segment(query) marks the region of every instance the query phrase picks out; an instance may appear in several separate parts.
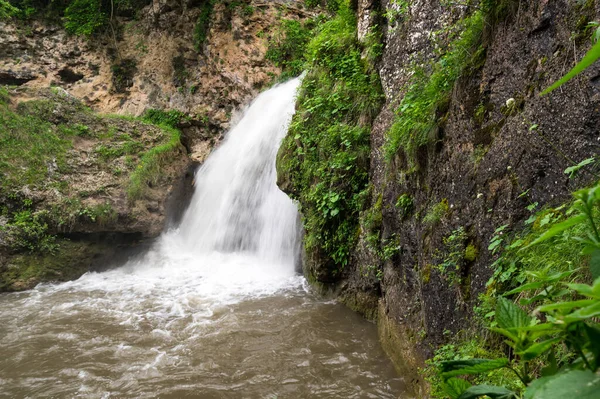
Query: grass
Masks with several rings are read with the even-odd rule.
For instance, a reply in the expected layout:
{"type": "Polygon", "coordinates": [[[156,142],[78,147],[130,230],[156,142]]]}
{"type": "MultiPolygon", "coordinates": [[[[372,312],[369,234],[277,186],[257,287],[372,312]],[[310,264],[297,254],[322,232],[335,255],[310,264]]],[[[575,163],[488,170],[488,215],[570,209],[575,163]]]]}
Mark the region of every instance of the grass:
{"type": "Polygon", "coordinates": [[[78,145],[92,146],[92,151],[88,150],[85,168],[92,173],[106,171],[116,176],[115,183],[125,191],[132,202],[144,198],[150,185],[158,183],[164,174],[165,167],[178,157],[181,149],[180,132],[173,127],[186,116],[179,112],[151,110],[141,119],[125,116],[97,116],[77,101],[54,90],[36,92],[40,99],[19,103],[14,110],[7,89],[0,87],[0,214],[8,219],[3,228],[12,250],[44,254],[57,252],[54,231],[70,231],[76,223],[92,223],[108,225],[116,221],[117,215],[108,201],[98,204],[90,203],[87,198],[105,194],[103,186],[93,187],[73,185],[73,175],[80,173],[80,162],[77,155],[78,145]],[[33,201],[35,194],[50,190],[60,192],[60,200],[33,201]]]}
{"type": "Polygon", "coordinates": [[[470,16],[461,21],[456,28],[461,31],[458,37],[450,43],[447,50],[430,68],[420,65],[413,68],[411,81],[407,91],[396,110],[397,116],[387,135],[387,142],[385,146],[386,157],[390,162],[401,149],[406,156],[410,168],[416,168],[416,153],[418,149],[435,139],[435,132],[448,106],[453,88],[455,83],[468,67],[475,64],[485,51],[481,44],[481,39],[484,27],[484,14],[480,11],[476,11],[470,16]]]}
{"type": "Polygon", "coordinates": [[[49,104],[45,101],[36,101],[26,107],[20,107],[18,113],[11,110],[7,103],[7,93],[0,94],[3,98],[0,107],[0,192],[18,189],[25,185],[40,185],[53,173],[67,169],[66,158],[67,150],[73,145],[55,126],[29,111],[34,108],[46,110],[49,104]]]}
{"type": "Polygon", "coordinates": [[[162,127],[170,136],[167,142],[154,147],[142,154],[138,164],[130,176],[127,192],[128,198],[132,201],[142,198],[150,183],[151,184],[156,184],[162,175],[162,168],[169,163],[170,157],[173,153],[178,151],[181,146],[181,136],[179,130],[163,125],[162,127]]]}

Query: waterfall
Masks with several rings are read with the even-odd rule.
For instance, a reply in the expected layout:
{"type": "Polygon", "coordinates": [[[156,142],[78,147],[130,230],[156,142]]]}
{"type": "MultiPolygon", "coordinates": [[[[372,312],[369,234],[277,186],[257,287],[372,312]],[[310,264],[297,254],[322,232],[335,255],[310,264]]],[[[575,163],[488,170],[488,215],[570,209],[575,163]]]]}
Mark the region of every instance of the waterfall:
{"type": "Polygon", "coordinates": [[[285,135],[295,107],[294,101],[299,79],[295,79],[263,93],[251,104],[235,127],[230,130],[221,146],[213,153],[199,170],[195,178],[195,192],[179,230],[179,237],[187,251],[203,254],[215,251],[229,253],[247,253],[271,262],[292,266],[298,254],[297,220],[298,216],[296,207],[276,185],[275,159],[281,141],[285,135]]]}
{"type": "Polygon", "coordinates": [[[127,285],[139,291],[146,281],[150,289],[185,291],[222,301],[239,300],[247,296],[270,294],[278,290],[298,285],[302,278],[295,273],[295,266],[300,253],[299,218],[296,206],[276,185],[276,155],[294,112],[296,92],[301,79],[294,79],[260,94],[247,108],[239,121],[226,135],[223,141],[198,170],[195,177],[195,187],[191,202],[179,226],[164,233],[147,253],[117,269],[97,275],[93,273],[74,283],[91,288],[99,284],[106,285],[102,280],[111,279],[110,289],[125,289],[127,285]]]}

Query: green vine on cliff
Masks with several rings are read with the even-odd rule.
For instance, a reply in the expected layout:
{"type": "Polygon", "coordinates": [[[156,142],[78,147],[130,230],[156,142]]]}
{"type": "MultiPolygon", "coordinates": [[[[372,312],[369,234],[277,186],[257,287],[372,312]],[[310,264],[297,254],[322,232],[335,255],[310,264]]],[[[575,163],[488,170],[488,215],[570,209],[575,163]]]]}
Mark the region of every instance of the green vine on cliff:
{"type": "Polygon", "coordinates": [[[416,67],[412,72],[413,76],[408,90],[396,111],[397,116],[387,135],[387,142],[385,148],[386,157],[390,162],[401,148],[408,158],[409,167],[416,167],[416,152],[418,148],[427,144],[435,137],[435,131],[447,108],[454,85],[457,80],[469,65],[474,65],[478,59],[484,55],[485,49],[481,47],[481,37],[484,27],[484,17],[481,11],[477,11],[457,24],[462,31],[458,38],[451,42],[447,50],[438,61],[433,64],[429,73],[426,68],[416,67]]]}

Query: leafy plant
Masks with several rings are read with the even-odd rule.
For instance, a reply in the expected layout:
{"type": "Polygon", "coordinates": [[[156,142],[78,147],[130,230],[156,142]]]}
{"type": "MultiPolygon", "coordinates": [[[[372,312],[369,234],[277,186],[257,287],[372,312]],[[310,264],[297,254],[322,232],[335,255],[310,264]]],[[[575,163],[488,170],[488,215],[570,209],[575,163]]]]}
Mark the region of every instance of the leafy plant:
{"type": "Polygon", "coordinates": [[[312,30],[315,26],[313,21],[304,22],[288,19],[283,19],[275,31],[274,36],[269,42],[269,46],[264,57],[269,60],[282,69],[282,80],[300,75],[304,68],[306,47],[312,36],[312,30]]]}
{"type": "Polygon", "coordinates": [[[359,234],[359,215],[368,196],[368,164],[370,150],[369,135],[369,123],[378,111],[382,100],[381,87],[377,76],[366,60],[361,57],[362,47],[356,37],[356,18],[348,3],[343,3],[335,17],[317,27],[313,37],[307,45],[304,57],[308,71],[302,82],[297,101],[297,111],[293,118],[287,135],[283,142],[277,159],[279,180],[286,180],[284,189],[301,204],[306,232],[304,245],[313,262],[321,265],[332,276],[336,276],[348,262],[359,234]]]}
{"type": "Polygon", "coordinates": [[[542,92],[541,95],[545,95],[553,91],[569,81],[581,73],[590,66],[597,61],[600,57],[600,42],[596,42],[579,63],[564,76],[542,92]]]}
{"type": "Polygon", "coordinates": [[[200,7],[200,13],[197,20],[194,30],[193,40],[196,51],[200,51],[206,40],[209,30],[210,24],[210,20],[216,0],[209,0],[202,3],[200,7]]]}
{"type": "Polygon", "coordinates": [[[0,21],[3,20],[8,19],[16,15],[19,11],[20,10],[13,6],[8,1],[4,0],[0,0],[0,21]]]}
{"type": "MultiPolygon", "coordinates": [[[[600,204],[600,185],[575,192],[575,201],[566,220],[557,221],[529,244],[519,240],[510,245],[520,251],[526,251],[560,236],[577,227],[583,227],[585,234],[567,237],[578,244],[584,255],[589,256],[589,272],[594,280],[592,284],[564,282],[578,273],[577,269],[554,273],[547,269],[530,273],[530,281],[507,292],[496,300],[495,323],[491,330],[503,336],[517,357],[512,361],[505,359],[470,359],[446,362],[441,365],[440,372],[446,383],[446,393],[453,398],[477,398],[481,396],[508,398],[519,397],[518,392],[502,387],[486,385],[472,385],[465,380],[457,380],[457,376],[485,373],[496,368],[508,368],[526,385],[525,398],[562,398],[568,392],[583,398],[596,397],[600,383],[600,377],[596,373],[600,366],[600,326],[597,321],[600,314],[600,238],[598,234],[596,210],[600,204]],[[528,313],[518,304],[505,297],[519,294],[522,306],[536,307],[528,313]],[[532,365],[545,363],[540,375],[532,365]],[[562,349],[566,348],[568,356],[556,356],[562,349]]],[[[501,243],[498,238],[491,242],[501,243]]],[[[497,233],[505,229],[504,225],[497,233]]]]}
{"type": "Polygon", "coordinates": [[[104,26],[109,21],[106,15],[102,10],[102,2],[99,0],[75,0],[65,9],[64,16],[65,23],[64,24],[66,31],[72,34],[84,36],[91,36],[104,26]]]}
{"type": "Polygon", "coordinates": [[[435,63],[431,67],[431,73],[427,72],[425,68],[415,68],[412,72],[412,80],[396,111],[397,116],[387,135],[387,142],[385,146],[386,157],[390,162],[400,149],[403,149],[410,167],[416,167],[416,149],[430,142],[442,113],[449,100],[450,95],[456,81],[467,67],[483,54],[484,50],[480,45],[482,33],[484,28],[484,16],[480,10],[472,15],[464,19],[459,25],[462,29],[459,37],[449,44],[447,52],[435,63]]]}

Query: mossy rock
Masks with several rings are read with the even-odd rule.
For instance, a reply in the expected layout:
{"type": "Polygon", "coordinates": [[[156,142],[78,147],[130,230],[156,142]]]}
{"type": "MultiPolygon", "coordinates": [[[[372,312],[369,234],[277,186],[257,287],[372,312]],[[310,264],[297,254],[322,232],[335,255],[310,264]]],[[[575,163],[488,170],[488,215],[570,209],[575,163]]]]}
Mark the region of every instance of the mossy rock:
{"type": "Polygon", "coordinates": [[[90,270],[94,260],[106,252],[108,248],[104,245],[86,242],[76,242],[62,239],[55,254],[20,254],[11,258],[0,273],[0,291],[19,291],[33,288],[41,282],[62,282],[76,279],[90,270]]]}

